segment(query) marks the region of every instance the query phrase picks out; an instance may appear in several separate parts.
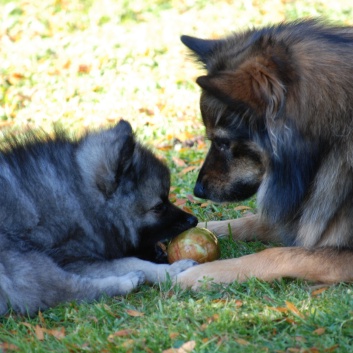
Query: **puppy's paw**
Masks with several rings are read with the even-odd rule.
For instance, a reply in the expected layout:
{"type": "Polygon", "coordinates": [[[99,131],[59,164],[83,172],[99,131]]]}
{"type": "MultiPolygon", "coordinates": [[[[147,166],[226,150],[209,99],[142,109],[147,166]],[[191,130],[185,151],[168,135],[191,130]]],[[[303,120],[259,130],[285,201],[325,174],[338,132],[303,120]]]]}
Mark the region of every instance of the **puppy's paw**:
{"type": "Polygon", "coordinates": [[[168,272],[171,277],[173,277],[193,266],[197,265],[199,264],[195,261],[190,259],[183,259],[185,260],[180,260],[175,262],[169,266],[168,272]]]}
{"type": "Polygon", "coordinates": [[[115,277],[117,294],[124,295],[129,293],[137,288],[137,287],[145,282],[146,277],[144,272],[140,270],[136,270],[138,271],[133,271],[128,273],[125,275],[117,277],[115,277]]]}

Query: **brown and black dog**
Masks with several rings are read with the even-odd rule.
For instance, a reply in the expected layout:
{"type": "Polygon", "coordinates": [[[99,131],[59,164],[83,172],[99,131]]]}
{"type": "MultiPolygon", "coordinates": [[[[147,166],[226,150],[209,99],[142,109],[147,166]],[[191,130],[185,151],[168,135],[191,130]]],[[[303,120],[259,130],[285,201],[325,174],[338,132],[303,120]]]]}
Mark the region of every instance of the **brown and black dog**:
{"type": "Polygon", "coordinates": [[[287,247],[273,247],[258,253],[234,259],[221,260],[194,267],[180,274],[177,279],[182,286],[197,288],[205,276],[218,283],[228,283],[236,280],[243,281],[252,276],[268,281],[284,277],[300,278],[327,283],[353,280],[353,28],[327,24],[317,20],[302,20],[259,29],[253,29],[218,40],[203,40],[183,35],[182,41],[205,67],[207,74],[198,78],[197,83],[202,89],[200,108],[211,146],[197,180],[194,192],[196,196],[218,202],[244,200],[257,192],[258,214],[236,220],[209,222],[207,227],[218,234],[227,233],[230,226],[234,239],[245,240],[257,239],[267,241],[281,241],[287,247]]]}

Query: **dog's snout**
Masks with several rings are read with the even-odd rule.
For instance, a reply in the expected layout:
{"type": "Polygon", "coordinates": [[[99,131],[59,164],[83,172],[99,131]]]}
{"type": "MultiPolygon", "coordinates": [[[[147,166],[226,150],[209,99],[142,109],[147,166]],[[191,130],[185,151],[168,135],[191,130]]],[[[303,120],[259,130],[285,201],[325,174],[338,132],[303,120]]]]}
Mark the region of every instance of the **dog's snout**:
{"type": "Polygon", "coordinates": [[[187,218],[187,222],[193,227],[196,227],[197,223],[198,225],[198,220],[195,216],[191,215],[187,218]]]}
{"type": "Polygon", "coordinates": [[[205,188],[202,182],[198,181],[197,181],[195,186],[194,189],[194,195],[197,197],[202,198],[206,198],[205,188]]]}

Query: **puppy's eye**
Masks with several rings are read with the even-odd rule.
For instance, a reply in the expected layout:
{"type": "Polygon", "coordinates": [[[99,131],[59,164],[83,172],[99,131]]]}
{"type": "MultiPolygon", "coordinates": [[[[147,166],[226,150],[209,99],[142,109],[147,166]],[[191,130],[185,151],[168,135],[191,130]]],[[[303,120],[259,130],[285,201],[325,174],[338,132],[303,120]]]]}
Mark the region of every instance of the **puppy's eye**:
{"type": "Polygon", "coordinates": [[[166,207],[165,203],[161,202],[157,204],[153,207],[152,207],[151,211],[155,212],[156,213],[162,213],[166,208],[166,207]]]}
{"type": "Polygon", "coordinates": [[[214,139],[213,142],[216,148],[222,151],[224,151],[230,148],[230,141],[227,139],[220,139],[216,138],[218,139],[214,139]]]}

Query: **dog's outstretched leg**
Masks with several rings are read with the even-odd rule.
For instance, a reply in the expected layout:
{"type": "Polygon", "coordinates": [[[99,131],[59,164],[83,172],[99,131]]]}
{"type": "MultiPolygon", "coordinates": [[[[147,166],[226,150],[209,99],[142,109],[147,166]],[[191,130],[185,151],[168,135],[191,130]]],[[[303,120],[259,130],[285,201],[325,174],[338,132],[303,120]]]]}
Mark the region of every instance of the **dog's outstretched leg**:
{"type": "Polygon", "coordinates": [[[22,253],[14,251],[2,251],[0,255],[0,315],[6,313],[9,305],[17,313],[33,315],[39,310],[43,310],[67,301],[92,301],[98,299],[104,294],[109,296],[120,295],[124,295],[132,291],[139,285],[145,281],[145,275],[143,271],[134,271],[127,273],[122,276],[108,276],[101,278],[93,278],[82,276],[67,272],[60,268],[49,258],[45,255],[37,252],[30,252],[22,253]]]}
{"type": "Polygon", "coordinates": [[[251,277],[256,277],[265,281],[270,281],[285,277],[300,278],[316,282],[325,283],[351,282],[353,279],[353,251],[347,250],[339,250],[331,248],[322,248],[310,250],[299,247],[280,247],[276,248],[270,248],[257,253],[244,256],[239,258],[222,260],[202,264],[194,268],[191,268],[179,274],[176,278],[176,282],[184,288],[198,289],[208,278],[210,282],[219,283],[230,283],[234,281],[242,282],[251,277]]]}

